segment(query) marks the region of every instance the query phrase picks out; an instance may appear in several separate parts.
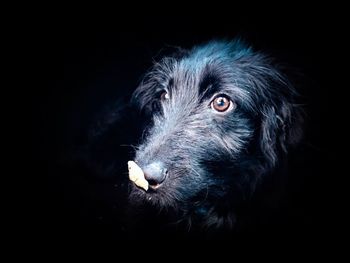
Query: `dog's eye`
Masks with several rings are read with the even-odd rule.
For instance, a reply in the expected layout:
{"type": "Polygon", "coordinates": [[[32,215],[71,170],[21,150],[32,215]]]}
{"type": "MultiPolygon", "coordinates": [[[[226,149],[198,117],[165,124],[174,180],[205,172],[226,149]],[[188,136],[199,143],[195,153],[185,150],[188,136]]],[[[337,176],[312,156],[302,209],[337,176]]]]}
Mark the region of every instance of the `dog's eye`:
{"type": "Polygon", "coordinates": [[[216,111],[220,112],[224,112],[230,109],[232,109],[233,105],[232,101],[226,96],[224,95],[220,95],[215,98],[214,99],[211,103],[210,107],[216,111]]]}
{"type": "Polygon", "coordinates": [[[169,93],[167,91],[163,91],[160,96],[160,98],[162,101],[166,101],[166,100],[170,99],[169,93]]]}

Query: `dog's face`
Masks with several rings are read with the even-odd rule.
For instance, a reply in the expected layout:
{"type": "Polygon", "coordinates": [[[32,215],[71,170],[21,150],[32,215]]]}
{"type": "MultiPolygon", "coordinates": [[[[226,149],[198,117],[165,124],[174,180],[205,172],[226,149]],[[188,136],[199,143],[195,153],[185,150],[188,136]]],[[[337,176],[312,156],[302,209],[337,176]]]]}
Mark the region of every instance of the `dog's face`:
{"type": "Polygon", "coordinates": [[[147,192],[133,185],[130,198],[133,203],[147,202],[156,206],[188,210],[192,207],[199,207],[206,202],[217,202],[229,195],[234,199],[247,194],[255,188],[256,184],[267,172],[275,167],[280,155],[286,152],[289,144],[293,143],[297,136],[293,128],[294,108],[292,104],[294,94],[293,90],[265,56],[255,52],[238,42],[212,42],[206,45],[197,47],[178,58],[165,58],[154,66],[143,82],[135,92],[134,99],[151,117],[152,121],[143,136],[143,140],[136,153],[135,160],[144,171],[150,187],[147,192]]]}

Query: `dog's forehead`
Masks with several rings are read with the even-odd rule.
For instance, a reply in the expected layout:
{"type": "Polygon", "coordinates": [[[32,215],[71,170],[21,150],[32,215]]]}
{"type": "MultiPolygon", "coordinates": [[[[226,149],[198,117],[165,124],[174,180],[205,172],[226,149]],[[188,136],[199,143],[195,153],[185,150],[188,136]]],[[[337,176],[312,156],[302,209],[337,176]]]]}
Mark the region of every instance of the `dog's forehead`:
{"type": "Polygon", "coordinates": [[[189,56],[178,61],[177,62],[174,67],[174,76],[180,79],[183,78],[193,78],[194,75],[198,80],[211,70],[223,68],[228,64],[229,57],[222,52],[218,51],[215,53],[211,53],[207,54],[202,52],[195,52],[190,54],[189,56]]]}
{"type": "Polygon", "coordinates": [[[211,99],[216,93],[224,93],[239,101],[243,104],[252,104],[252,100],[249,88],[249,78],[242,78],[245,73],[240,61],[252,55],[252,51],[248,48],[245,49],[240,46],[236,46],[231,43],[219,43],[215,42],[204,46],[197,47],[185,57],[176,60],[172,60],[172,64],[169,68],[173,70],[168,76],[168,80],[164,85],[171,94],[171,98],[177,102],[173,107],[178,107],[178,103],[186,103],[194,100],[200,103],[203,101],[211,99]]]}
{"type": "Polygon", "coordinates": [[[169,77],[165,85],[166,89],[171,93],[173,98],[181,97],[183,99],[197,97],[202,97],[205,95],[210,97],[219,91],[223,92],[226,90],[228,94],[234,92],[234,90],[239,88],[234,86],[233,78],[234,72],[228,57],[221,57],[219,53],[212,56],[200,56],[197,54],[178,61],[174,64],[172,73],[169,77]]]}
{"type": "Polygon", "coordinates": [[[167,83],[167,88],[172,91],[179,91],[189,93],[193,92],[197,93],[202,85],[200,84],[205,84],[206,80],[222,79],[222,76],[220,76],[220,70],[223,70],[224,64],[221,65],[221,68],[215,63],[216,61],[208,57],[190,57],[176,62],[173,68],[173,71],[167,83]],[[210,78],[207,77],[210,76],[210,78]]]}
{"type": "Polygon", "coordinates": [[[251,49],[240,42],[221,42],[213,41],[201,46],[198,46],[192,49],[186,56],[176,60],[173,60],[172,71],[171,77],[169,83],[174,84],[174,87],[179,88],[186,88],[186,84],[191,84],[192,86],[199,87],[199,85],[204,79],[219,80],[230,79],[231,83],[235,73],[235,67],[232,66],[239,60],[246,56],[250,56],[252,53],[251,49]]]}

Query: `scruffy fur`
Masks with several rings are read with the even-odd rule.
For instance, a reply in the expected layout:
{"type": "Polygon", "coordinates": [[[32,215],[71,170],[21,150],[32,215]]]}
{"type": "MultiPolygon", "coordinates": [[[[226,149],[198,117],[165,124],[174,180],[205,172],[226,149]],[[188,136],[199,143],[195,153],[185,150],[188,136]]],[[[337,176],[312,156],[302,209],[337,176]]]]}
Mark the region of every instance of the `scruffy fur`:
{"type": "Polygon", "coordinates": [[[248,212],[246,206],[251,204],[255,196],[261,196],[265,187],[272,191],[269,186],[279,184],[270,183],[265,186],[264,182],[283,181],[289,148],[299,142],[301,135],[301,120],[299,108],[295,106],[296,92],[288,80],[281,72],[270,57],[254,50],[240,41],[236,40],[231,42],[223,41],[213,41],[186,51],[182,50],[173,56],[163,58],[156,63],[133,94],[133,102],[152,119],[145,129],[142,139],[136,150],[135,159],[141,167],[156,161],[164,163],[169,172],[167,178],[157,190],[148,192],[131,185],[129,200],[130,210],[134,210],[135,216],[141,211],[157,216],[164,215],[171,225],[183,223],[189,228],[210,230],[221,229],[234,229],[248,212]],[[226,113],[218,113],[209,106],[212,100],[217,94],[224,94],[232,100],[234,108],[226,113]],[[165,90],[169,95],[169,100],[161,100],[161,95],[165,90]]]}

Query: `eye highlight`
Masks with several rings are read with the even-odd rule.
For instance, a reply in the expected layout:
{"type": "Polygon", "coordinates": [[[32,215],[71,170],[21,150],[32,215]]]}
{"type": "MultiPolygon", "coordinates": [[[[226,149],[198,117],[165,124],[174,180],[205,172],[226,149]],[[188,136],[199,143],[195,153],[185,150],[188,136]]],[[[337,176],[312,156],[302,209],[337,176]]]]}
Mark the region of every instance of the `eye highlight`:
{"type": "Polygon", "coordinates": [[[218,112],[225,112],[232,109],[234,105],[234,104],[230,99],[230,98],[225,95],[217,95],[212,101],[210,105],[210,107],[214,110],[218,112]]]}
{"type": "Polygon", "coordinates": [[[161,101],[165,101],[170,99],[169,93],[165,90],[163,91],[162,92],[160,96],[161,101]]]}

